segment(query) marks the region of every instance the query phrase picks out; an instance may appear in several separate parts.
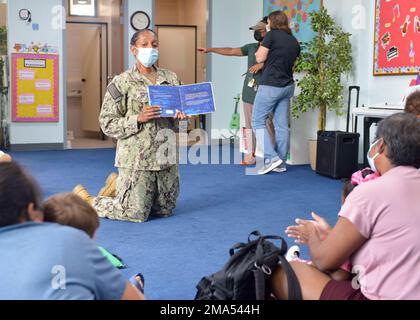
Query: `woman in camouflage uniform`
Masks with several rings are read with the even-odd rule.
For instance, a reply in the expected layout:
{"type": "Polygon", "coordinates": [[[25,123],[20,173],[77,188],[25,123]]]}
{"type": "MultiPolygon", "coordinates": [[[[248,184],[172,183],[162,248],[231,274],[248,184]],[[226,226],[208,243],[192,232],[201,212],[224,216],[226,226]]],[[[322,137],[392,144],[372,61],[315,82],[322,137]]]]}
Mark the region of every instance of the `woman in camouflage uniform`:
{"type": "MultiPolygon", "coordinates": [[[[158,40],[156,34],[150,30],[142,30],[133,35],[131,42],[131,52],[136,58],[136,65],[113,79],[106,93],[99,119],[102,130],[107,136],[118,139],[115,164],[119,173],[116,182],[116,197],[90,197],[86,190],[81,186],[76,187],[74,192],[89,201],[97,211],[100,217],[118,220],[123,220],[135,222],[145,222],[151,214],[156,216],[167,217],[171,215],[176,203],[180,188],[179,184],[178,161],[177,156],[173,157],[173,161],[163,161],[159,155],[162,147],[169,142],[162,130],[179,130],[179,120],[186,120],[186,115],[178,111],[174,118],[160,117],[161,109],[157,106],[149,106],[147,87],[151,85],[181,85],[180,81],[175,73],[155,67],[158,57],[158,40]]],[[[176,140],[171,142],[175,148],[176,140]]]]}

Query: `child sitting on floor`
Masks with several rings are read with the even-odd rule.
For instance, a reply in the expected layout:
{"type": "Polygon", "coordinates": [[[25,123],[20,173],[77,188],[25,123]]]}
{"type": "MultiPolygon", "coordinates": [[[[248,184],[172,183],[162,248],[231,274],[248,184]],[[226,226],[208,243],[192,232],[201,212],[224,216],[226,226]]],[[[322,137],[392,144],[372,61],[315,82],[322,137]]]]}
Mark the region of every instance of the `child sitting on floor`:
{"type": "MultiPolygon", "coordinates": [[[[100,223],[99,218],[94,208],[88,203],[73,193],[64,193],[55,195],[46,200],[43,206],[44,216],[44,221],[69,226],[84,231],[90,238],[94,239],[95,235],[100,223]]],[[[102,254],[117,268],[123,268],[124,266],[119,258],[111,254],[101,247],[98,247],[102,254]]],[[[144,279],[143,275],[139,273],[130,279],[131,282],[144,294],[144,279]]]]}
{"type": "MultiPolygon", "coordinates": [[[[349,181],[346,181],[343,187],[341,198],[342,206],[346,199],[351,192],[359,185],[375,179],[380,175],[369,168],[365,168],[354,173],[349,181]]],[[[352,266],[348,263],[345,263],[340,269],[330,274],[333,279],[339,281],[345,279],[347,279],[352,270],[352,266]]],[[[285,258],[289,261],[296,261],[304,263],[311,265],[313,261],[304,260],[299,258],[300,254],[300,248],[296,245],[291,247],[288,251],[285,258]]],[[[313,217],[320,223],[324,224],[326,229],[330,229],[327,223],[320,217],[313,213],[313,217]]]]}

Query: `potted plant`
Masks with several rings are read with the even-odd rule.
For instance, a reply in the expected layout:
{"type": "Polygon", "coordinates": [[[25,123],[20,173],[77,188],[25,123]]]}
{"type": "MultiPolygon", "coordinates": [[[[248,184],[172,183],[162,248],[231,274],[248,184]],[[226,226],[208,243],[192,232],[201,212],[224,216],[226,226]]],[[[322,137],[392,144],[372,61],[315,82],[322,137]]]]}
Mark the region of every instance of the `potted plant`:
{"type": "MultiPolygon", "coordinates": [[[[310,42],[302,44],[302,53],[295,66],[295,72],[301,72],[305,75],[298,83],[301,93],[292,100],[292,117],[298,118],[301,113],[319,109],[318,122],[318,129],[325,132],[327,111],[335,111],[337,115],[343,115],[343,93],[344,87],[342,83],[342,76],[348,74],[352,69],[352,50],[350,42],[350,38],[351,34],[345,32],[334,21],[325,8],[321,8],[320,11],[310,13],[312,28],[317,34],[310,42]]],[[[316,156],[316,140],[310,148],[311,167],[315,170],[316,156]]]]}
{"type": "Polygon", "coordinates": [[[0,55],[7,55],[7,28],[5,27],[0,27],[0,55]]]}
{"type": "Polygon", "coordinates": [[[5,78],[3,73],[5,72],[5,67],[4,69],[5,62],[7,58],[7,27],[0,27],[0,147],[6,146],[6,139],[5,134],[6,132],[4,128],[5,123],[6,101],[8,91],[7,84],[3,83],[5,78]]]}

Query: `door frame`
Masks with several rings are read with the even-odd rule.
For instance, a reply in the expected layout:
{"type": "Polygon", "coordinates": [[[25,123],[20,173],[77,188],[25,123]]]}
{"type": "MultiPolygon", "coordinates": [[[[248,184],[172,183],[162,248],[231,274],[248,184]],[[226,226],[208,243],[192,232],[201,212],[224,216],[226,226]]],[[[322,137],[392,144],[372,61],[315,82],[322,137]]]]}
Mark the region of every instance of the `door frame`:
{"type": "Polygon", "coordinates": [[[198,69],[197,62],[197,56],[198,42],[197,31],[198,27],[195,25],[180,25],[162,24],[159,24],[155,25],[156,34],[158,35],[158,31],[159,27],[181,28],[189,28],[194,29],[195,37],[194,42],[195,40],[195,69],[194,80],[196,84],[197,82],[197,73],[198,69]]]}
{"type": "MultiPolygon", "coordinates": [[[[106,66],[104,71],[103,69],[104,63],[103,59],[104,53],[103,55],[104,47],[101,43],[100,48],[100,65],[101,69],[100,80],[100,96],[102,100],[105,93],[104,90],[104,83],[107,87],[107,81],[109,74],[109,28],[107,22],[85,21],[66,21],[66,25],[69,24],[75,24],[96,25],[101,26],[101,28],[105,27],[105,44],[105,64],[106,66]]],[[[68,109],[67,100],[67,91],[65,88],[65,98],[64,96],[65,104],[65,118],[64,129],[65,127],[64,137],[65,149],[67,149],[67,140],[68,122],[67,107],[68,109]]],[[[66,52],[65,56],[64,71],[64,77],[67,81],[67,70],[68,66],[67,61],[67,29],[65,29],[66,36],[64,37],[65,45],[64,51],[66,52]]],[[[105,139],[105,136],[101,130],[102,134],[102,139],[105,139]]],[[[101,37],[103,36],[101,33],[101,37]]]]}

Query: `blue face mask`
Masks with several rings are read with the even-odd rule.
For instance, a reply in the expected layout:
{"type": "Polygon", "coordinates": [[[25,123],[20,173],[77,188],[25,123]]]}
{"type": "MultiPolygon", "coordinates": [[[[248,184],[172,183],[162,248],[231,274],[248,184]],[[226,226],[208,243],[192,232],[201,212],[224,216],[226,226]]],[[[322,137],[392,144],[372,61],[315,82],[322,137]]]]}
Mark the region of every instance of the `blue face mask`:
{"type": "Polygon", "coordinates": [[[137,48],[137,58],[138,60],[144,67],[149,68],[153,66],[157,61],[159,58],[159,53],[157,49],[151,48],[137,48]]]}
{"type": "Polygon", "coordinates": [[[367,153],[367,157],[370,168],[375,172],[377,172],[377,171],[374,160],[381,154],[377,152],[372,158],[370,155],[371,151],[374,146],[381,140],[379,139],[373,143],[370,147],[368,152],[367,153]]]}

